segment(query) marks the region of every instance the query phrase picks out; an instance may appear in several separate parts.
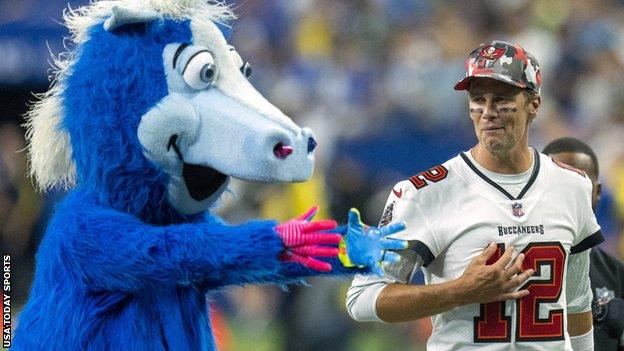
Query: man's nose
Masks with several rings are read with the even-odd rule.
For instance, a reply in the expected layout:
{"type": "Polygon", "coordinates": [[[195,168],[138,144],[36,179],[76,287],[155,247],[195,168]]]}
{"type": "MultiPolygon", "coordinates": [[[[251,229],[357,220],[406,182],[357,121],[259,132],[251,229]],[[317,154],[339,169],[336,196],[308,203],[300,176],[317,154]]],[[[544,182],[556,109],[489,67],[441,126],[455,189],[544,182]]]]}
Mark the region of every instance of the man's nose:
{"type": "Polygon", "coordinates": [[[484,105],[482,117],[486,119],[490,119],[494,118],[498,116],[498,112],[495,105],[493,101],[489,100],[487,100],[484,105]]]}

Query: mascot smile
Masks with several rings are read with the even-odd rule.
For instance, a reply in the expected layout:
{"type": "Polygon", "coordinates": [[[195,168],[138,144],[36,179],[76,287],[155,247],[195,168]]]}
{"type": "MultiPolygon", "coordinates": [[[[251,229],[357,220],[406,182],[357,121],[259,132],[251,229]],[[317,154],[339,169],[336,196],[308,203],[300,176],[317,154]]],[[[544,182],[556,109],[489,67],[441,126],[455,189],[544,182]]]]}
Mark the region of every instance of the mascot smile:
{"type": "Polygon", "coordinates": [[[219,28],[235,18],[227,6],[202,0],[123,0],[97,2],[65,14],[65,21],[71,32],[72,50],[56,59],[57,71],[51,89],[36,102],[27,117],[31,172],[41,189],[60,188],[71,190],[57,208],[37,253],[37,266],[30,298],[21,315],[11,350],[215,350],[205,294],[228,285],[301,282],[304,277],[321,274],[380,273],[382,261],[396,261],[399,256],[389,250],[406,248],[406,242],[385,238],[403,229],[401,224],[380,228],[363,226],[356,211],[349,212],[349,223],[342,235],[332,220],[311,221],[316,209],[282,224],[269,220],[253,220],[241,225],[229,225],[209,211],[228,186],[231,177],[249,181],[278,182],[306,181],[312,174],[316,144],[312,130],[299,127],[261,95],[247,80],[252,68],[225,39],[219,28]]]}

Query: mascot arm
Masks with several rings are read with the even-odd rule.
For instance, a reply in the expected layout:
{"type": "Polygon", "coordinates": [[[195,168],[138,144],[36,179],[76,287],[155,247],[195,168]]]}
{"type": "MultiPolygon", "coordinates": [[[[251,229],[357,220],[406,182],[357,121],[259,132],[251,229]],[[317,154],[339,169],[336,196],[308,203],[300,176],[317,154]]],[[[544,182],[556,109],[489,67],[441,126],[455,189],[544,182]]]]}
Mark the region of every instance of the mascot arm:
{"type": "MultiPolygon", "coordinates": [[[[281,268],[276,272],[267,272],[259,274],[254,277],[253,283],[264,284],[289,284],[294,283],[299,284],[304,283],[304,278],[316,276],[342,276],[347,277],[356,273],[367,274],[372,272],[369,267],[346,267],[336,258],[320,258],[318,259],[331,265],[332,269],[329,271],[320,271],[309,268],[294,262],[281,262],[281,268]]],[[[239,285],[242,283],[252,282],[250,281],[241,281],[239,276],[228,276],[217,284],[208,286],[208,288],[213,289],[229,285],[239,285]]]]}
{"type": "MultiPolygon", "coordinates": [[[[349,223],[331,230],[331,232],[339,234],[343,237],[339,244],[339,257],[327,257],[316,259],[332,266],[330,271],[320,271],[311,269],[302,265],[291,262],[284,262],[280,270],[274,273],[267,273],[256,277],[256,283],[276,283],[280,284],[297,283],[302,283],[305,277],[324,275],[325,276],[346,276],[358,273],[383,275],[381,267],[384,262],[391,263],[397,262],[400,256],[393,251],[407,248],[407,241],[401,240],[386,238],[405,229],[405,223],[397,223],[381,228],[366,225],[361,221],[359,211],[352,208],[349,212],[349,223]]],[[[240,283],[226,278],[220,285],[227,285],[240,283]]]]}
{"type": "Polygon", "coordinates": [[[250,281],[249,277],[233,276],[229,276],[220,281],[215,284],[208,284],[205,288],[214,289],[229,285],[239,285],[243,283],[272,284],[301,284],[305,283],[305,278],[316,276],[325,276],[348,277],[354,274],[368,274],[373,271],[368,267],[346,267],[336,258],[323,258],[318,260],[329,263],[332,267],[331,271],[320,271],[309,268],[294,262],[281,262],[281,268],[276,272],[266,272],[255,275],[253,281],[250,281]]]}
{"type": "Polygon", "coordinates": [[[279,256],[284,247],[274,228],[276,223],[272,221],[252,221],[239,226],[227,226],[214,221],[161,226],[148,225],[128,214],[102,208],[87,210],[83,208],[66,214],[63,239],[68,247],[67,264],[74,265],[84,281],[91,287],[97,289],[132,291],[148,285],[171,284],[217,283],[224,280],[253,281],[255,276],[263,276],[282,268],[279,256]]]}

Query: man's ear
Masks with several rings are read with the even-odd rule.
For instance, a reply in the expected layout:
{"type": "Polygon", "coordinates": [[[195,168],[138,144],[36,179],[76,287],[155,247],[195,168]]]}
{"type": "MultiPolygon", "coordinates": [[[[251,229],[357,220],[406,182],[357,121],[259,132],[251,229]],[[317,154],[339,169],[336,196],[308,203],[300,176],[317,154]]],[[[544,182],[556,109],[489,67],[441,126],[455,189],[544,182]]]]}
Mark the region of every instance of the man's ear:
{"type": "Polygon", "coordinates": [[[536,117],[540,106],[541,106],[541,96],[537,94],[535,95],[534,95],[529,103],[529,113],[534,117],[536,117]]]}

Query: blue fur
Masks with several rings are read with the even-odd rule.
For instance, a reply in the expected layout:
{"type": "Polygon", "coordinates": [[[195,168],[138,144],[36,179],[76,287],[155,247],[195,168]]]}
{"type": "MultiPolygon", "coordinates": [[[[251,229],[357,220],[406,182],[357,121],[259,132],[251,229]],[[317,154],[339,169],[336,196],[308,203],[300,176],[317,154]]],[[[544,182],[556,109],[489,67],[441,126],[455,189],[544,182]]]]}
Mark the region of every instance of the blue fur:
{"type": "MultiPolygon", "coordinates": [[[[137,127],[142,115],[168,93],[164,74],[162,54],[164,46],[171,42],[191,41],[190,23],[166,20],[145,24],[126,25],[114,33],[105,31],[101,25],[94,26],[86,43],[78,48],[78,59],[66,82],[63,103],[66,112],[62,127],[69,131],[79,184],[59,205],[38,251],[36,273],[29,300],[21,316],[11,350],[214,350],[215,346],[208,318],[205,293],[230,284],[298,282],[302,277],[320,274],[293,263],[283,263],[278,258],[284,246],[275,231],[275,221],[252,221],[239,226],[227,225],[211,213],[186,216],[175,211],[166,200],[166,187],[168,176],[144,156],[137,137],[137,127]]],[[[335,275],[352,272],[333,260],[335,275]]]]}
{"type": "Polygon", "coordinates": [[[167,175],[144,157],[136,132],[141,116],[161,99],[168,94],[162,58],[163,47],[171,42],[191,41],[190,22],[165,21],[125,26],[123,32],[110,33],[100,25],[94,26],[86,43],[78,49],[79,58],[67,81],[63,99],[66,114],[62,126],[70,133],[74,159],[77,167],[78,183],[86,193],[95,194],[99,204],[129,213],[147,222],[162,224],[187,220],[170,207],[166,199],[167,175]]]}

